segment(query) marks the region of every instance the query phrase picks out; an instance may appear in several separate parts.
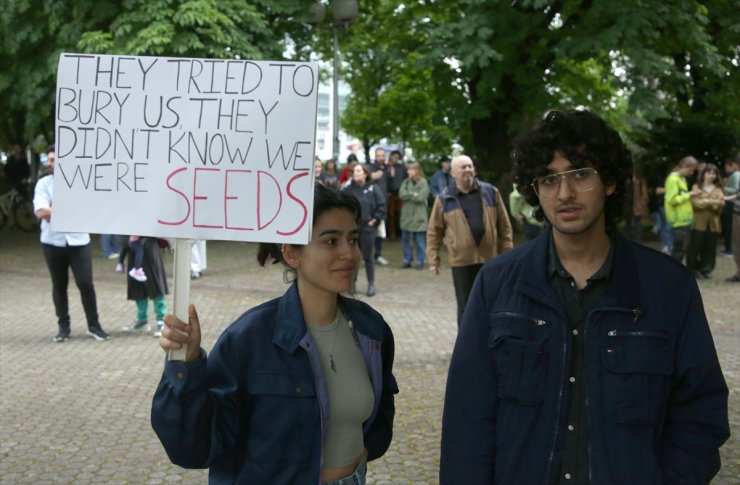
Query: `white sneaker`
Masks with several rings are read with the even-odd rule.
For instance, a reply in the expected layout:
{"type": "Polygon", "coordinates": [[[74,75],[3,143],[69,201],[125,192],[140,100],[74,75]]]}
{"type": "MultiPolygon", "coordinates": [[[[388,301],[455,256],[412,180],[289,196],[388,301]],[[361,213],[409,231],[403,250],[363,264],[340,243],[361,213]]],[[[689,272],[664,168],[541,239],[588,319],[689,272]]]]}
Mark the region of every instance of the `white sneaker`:
{"type": "Polygon", "coordinates": [[[119,273],[122,273],[124,270],[123,265],[121,263],[117,263],[116,268],[115,266],[115,271],[119,273]]]}
{"type": "Polygon", "coordinates": [[[156,329],[153,334],[154,337],[157,338],[161,337],[163,326],[164,328],[164,322],[160,320],[156,322],[156,329]]]}
{"type": "Polygon", "coordinates": [[[142,268],[134,268],[128,273],[130,277],[136,280],[136,281],[143,282],[147,281],[147,278],[142,268]]]}
{"type": "Polygon", "coordinates": [[[375,261],[376,263],[382,266],[385,266],[389,264],[388,260],[381,256],[380,256],[375,259],[375,261]]]}

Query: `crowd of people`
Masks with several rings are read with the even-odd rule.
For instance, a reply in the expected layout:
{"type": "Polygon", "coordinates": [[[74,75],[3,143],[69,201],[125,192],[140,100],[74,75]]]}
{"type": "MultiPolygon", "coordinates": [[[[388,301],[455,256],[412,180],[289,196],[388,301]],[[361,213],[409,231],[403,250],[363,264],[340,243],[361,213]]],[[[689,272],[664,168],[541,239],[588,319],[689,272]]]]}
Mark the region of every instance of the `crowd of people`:
{"type": "Polygon", "coordinates": [[[680,159],[663,180],[650,187],[638,170],[634,171],[630,184],[626,222],[625,231],[630,238],[638,242],[643,241],[643,223],[647,220],[652,221],[652,231],[658,236],[662,251],[688,267],[697,279],[710,279],[716,265],[716,256],[735,257],[736,273],[725,278],[727,282],[740,282],[740,241],[733,233],[738,230],[734,219],[740,212],[740,201],[737,194],[740,189],[740,153],[725,158],[722,168],[711,162],[701,162],[691,155],[680,159]]]}
{"type": "MultiPolygon", "coordinates": [[[[290,285],[284,295],[247,311],[225,330],[209,353],[201,347],[201,327],[208,319],[190,305],[187,323],[168,313],[165,296],[168,290],[162,252],[166,242],[152,237],[124,236],[117,240],[118,271],[127,272],[127,297],[136,303],[136,319],[122,330],[132,332],[149,328],[148,305],[152,300],[159,344],[165,352],[187,346],[184,361],[168,360],[152,402],[152,425],[173,463],[190,468],[210,468],[211,483],[319,483],[325,485],[364,484],[368,463],[384,455],[391,443],[398,384],[393,374],[395,346],[391,327],[370,305],[355,298],[360,263],[364,267],[367,298],[377,295],[376,267],[391,264],[383,255],[383,240],[400,238],[403,250],[397,267],[441,273],[441,247],[444,243],[456,298],[458,336],[452,355],[444,404],[440,469],[440,483],[679,483],[691,475],[693,483],[708,483],[720,468],[718,449],[728,437],[727,392],[695,279],[712,278],[720,236],[724,254],[734,255],[737,271],[727,282],[740,282],[740,156],[728,157],[722,169],[689,156],[680,159],[660,187],[649,188],[618,133],[589,111],[551,111],[513,150],[515,187],[505,198],[499,187],[478,178],[474,160],[465,154],[444,158],[428,183],[421,163],[404,160],[401,151],[376,148],[371,163],[362,163],[352,154],[343,167],[316,159],[312,235],[307,245],[260,243],[258,263],[281,262],[290,285]],[[643,244],[643,224],[649,219],[670,259],[643,244]],[[528,241],[514,248],[514,228],[528,241]]],[[[34,208],[41,223],[41,243],[51,277],[58,328],[54,341],[63,342],[72,334],[67,294],[69,268],[80,290],[90,338],[109,340],[98,319],[89,235],[51,232],[53,177],[46,175],[35,184],[34,208]]],[[[206,267],[204,240],[193,245],[192,279],[200,278],[206,267]]],[[[56,155],[52,146],[47,153],[49,174],[53,173],[56,155]]]]}
{"type": "MultiPolygon", "coordinates": [[[[422,269],[427,263],[435,273],[439,268],[438,251],[442,240],[447,246],[449,262],[453,272],[460,316],[465,306],[466,294],[465,287],[471,285],[478,271],[472,268],[467,278],[462,278],[463,267],[482,263],[503,251],[501,247],[497,252],[476,257],[475,252],[480,250],[485,224],[492,222],[480,218],[477,202],[473,207],[462,207],[459,202],[473,200],[467,197],[470,187],[476,195],[480,184],[487,190],[488,184],[477,178],[473,161],[464,155],[469,161],[468,177],[460,158],[440,157],[438,168],[427,183],[422,165],[417,162],[405,162],[399,150],[392,151],[386,160],[386,149],[376,148],[372,163],[361,164],[352,153],[343,168],[339,169],[335,160],[331,159],[324,163],[317,157],[315,163],[316,180],[328,187],[352,191],[358,198],[363,196],[351,186],[359,184],[350,176],[357,165],[366,166],[368,175],[361,183],[384,195],[383,215],[373,221],[374,240],[372,251],[368,248],[370,237],[366,233],[363,244],[368,255],[365,265],[374,276],[374,265],[386,266],[390,263],[382,254],[383,240],[401,236],[403,251],[400,267],[422,269]],[[475,217],[464,225],[446,229],[451,202],[463,210],[464,218],[475,217]],[[446,221],[441,221],[434,207],[438,200],[446,221]],[[471,186],[459,182],[461,174],[464,179],[470,178],[471,186]],[[474,240],[462,242],[471,233],[474,240]],[[413,260],[414,249],[416,253],[416,265],[413,260]]],[[[694,156],[683,156],[659,183],[648,185],[639,164],[633,162],[633,172],[626,189],[625,207],[620,230],[634,242],[647,242],[646,232],[652,232],[658,239],[660,250],[686,265],[697,279],[710,279],[716,264],[716,255],[736,258],[737,271],[725,280],[729,282],[740,282],[740,263],[737,249],[733,250],[733,215],[740,210],[737,193],[740,180],[740,153],[726,158],[721,171],[717,165],[698,161],[694,156]],[[719,240],[723,248],[716,248],[719,240]]],[[[528,204],[515,184],[508,194],[508,208],[494,199],[490,206],[502,210],[494,224],[495,242],[506,241],[511,228],[518,229],[526,240],[535,239],[542,231],[548,220],[535,217],[535,208],[528,204]],[[495,227],[499,223],[507,224],[511,227],[495,227]]],[[[481,207],[487,207],[485,196],[481,207]]],[[[497,197],[498,188],[491,186],[497,197]]],[[[367,198],[367,188],[362,193],[367,198]]]]}

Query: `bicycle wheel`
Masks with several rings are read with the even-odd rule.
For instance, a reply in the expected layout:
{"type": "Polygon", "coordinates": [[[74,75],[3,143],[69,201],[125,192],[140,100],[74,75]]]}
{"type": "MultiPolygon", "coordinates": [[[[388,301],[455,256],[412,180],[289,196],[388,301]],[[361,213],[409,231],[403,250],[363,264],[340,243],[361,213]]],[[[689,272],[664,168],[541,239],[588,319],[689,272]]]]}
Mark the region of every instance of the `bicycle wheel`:
{"type": "Polygon", "coordinates": [[[30,201],[17,201],[13,207],[13,215],[15,223],[15,226],[25,232],[36,232],[40,226],[33,210],[33,203],[30,201]]]}

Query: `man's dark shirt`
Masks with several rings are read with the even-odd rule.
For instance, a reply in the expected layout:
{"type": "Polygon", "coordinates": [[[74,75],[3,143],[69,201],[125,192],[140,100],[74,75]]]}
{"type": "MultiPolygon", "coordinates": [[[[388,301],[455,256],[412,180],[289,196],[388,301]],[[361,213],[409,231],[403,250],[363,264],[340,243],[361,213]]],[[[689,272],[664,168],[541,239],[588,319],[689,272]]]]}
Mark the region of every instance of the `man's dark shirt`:
{"type": "Polygon", "coordinates": [[[476,246],[479,246],[485,233],[485,229],[483,219],[483,203],[478,184],[474,182],[473,186],[468,193],[463,193],[458,187],[456,196],[470,228],[476,246]]]}
{"type": "MultiPolygon", "coordinates": [[[[407,168],[403,162],[399,160],[399,162],[392,166],[394,174],[391,177],[389,174],[388,185],[388,190],[391,194],[398,195],[399,193],[400,187],[403,181],[408,175],[407,168]]],[[[390,166],[388,172],[390,173],[390,166]]]]}
{"type": "Polygon", "coordinates": [[[605,294],[612,271],[614,256],[614,246],[612,242],[606,259],[600,269],[587,280],[586,288],[579,290],[572,276],[563,268],[555,249],[554,241],[551,241],[548,263],[548,271],[550,282],[565,310],[569,322],[572,336],[572,364],[569,376],[570,403],[567,418],[562,467],[559,475],[561,484],[588,484],[588,462],[589,458],[586,399],[586,369],[584,357],[584,333],[586,320],[589,312],[595,308],[601,297],[605,294]]]}
{"type": "Polygon", "coordinates": [[[370,172],[371,174],[380,170],[384,173],[379,179],[375,180],[368,176],[368,181],[374,184],[381,189],[384,196],[387,197],[388,192],[389,170],[389,165],[385,163],[381,165],[373,162],[369,164],[370,172]]]}

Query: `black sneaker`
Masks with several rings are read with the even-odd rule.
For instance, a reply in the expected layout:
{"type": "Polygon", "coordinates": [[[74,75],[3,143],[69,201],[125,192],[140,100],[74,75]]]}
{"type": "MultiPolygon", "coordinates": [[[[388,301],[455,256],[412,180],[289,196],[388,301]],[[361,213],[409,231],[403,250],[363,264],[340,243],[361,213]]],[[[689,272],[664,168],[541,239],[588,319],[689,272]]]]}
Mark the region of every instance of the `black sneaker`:
{"type": "Polygon", "coordinates": [[[94,327],[90,327],[87,332],[87,335],[99,341],[105,341],[109,339],[109,335],[99,326],[94,327]]]}
{"type": "Polygon", "coordinates": [[[70,330],[68,329],[60,329],[58,333],[53,339],[54,342],[63,342],[69,339],[70,335],[70,330]]]}

